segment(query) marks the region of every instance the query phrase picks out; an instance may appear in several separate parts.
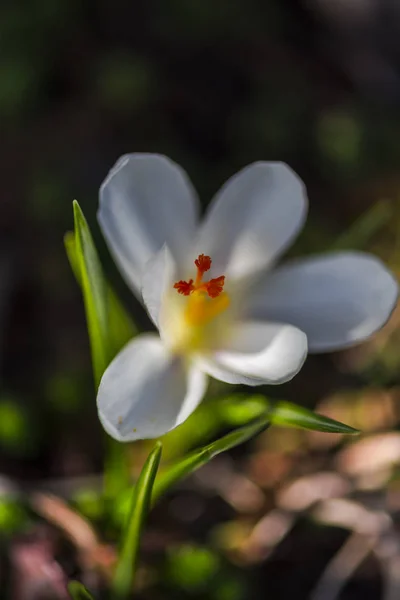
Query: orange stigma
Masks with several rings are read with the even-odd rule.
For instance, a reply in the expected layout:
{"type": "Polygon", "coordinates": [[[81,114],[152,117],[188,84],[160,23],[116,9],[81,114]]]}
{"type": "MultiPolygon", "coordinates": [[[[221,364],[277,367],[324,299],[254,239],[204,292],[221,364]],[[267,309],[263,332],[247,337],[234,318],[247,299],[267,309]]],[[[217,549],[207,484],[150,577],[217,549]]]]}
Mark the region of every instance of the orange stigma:
{"type": "Polygon", "coordinates": [[[194,262],[195,266],[198,268],[198,272],[202,275],[211,268],[211,265],[212,261],[210,257],[203,254],[201,254],[194,262]]]}
{"type": "Polygon", "coordinates": [[[225,281],[225,276],[221,276],[212,279],[207,282],[203,282],[203,276],[206,271],[210,270],[212,262],[211,258],[206,255],[202,254],[193,262],[197,268],[197,275],[194,283],[192,278],[188,281],[181,280],[173,285],[180,295],[188,296],[194,292],[206,292],[210,298],[216,298],[222,294],[225,281]]]}
{"type": "Polygon", "coordinates": [[[212,298],[216,298],[217,297],[222,293],[225,281],[225,276],[220,276],[220,277],[212,279],[206,284],[207,286],[207,291],[208,295],[212,298]]]}
{"type": "Polygon", "coordinates": [[[174,289],[177,289],[178,293],[179,293],[186,296],[190,295],[191,292],[194,291],[193,279],[191,279],[187,282],[182,280],[174,284],[174,289]]]}

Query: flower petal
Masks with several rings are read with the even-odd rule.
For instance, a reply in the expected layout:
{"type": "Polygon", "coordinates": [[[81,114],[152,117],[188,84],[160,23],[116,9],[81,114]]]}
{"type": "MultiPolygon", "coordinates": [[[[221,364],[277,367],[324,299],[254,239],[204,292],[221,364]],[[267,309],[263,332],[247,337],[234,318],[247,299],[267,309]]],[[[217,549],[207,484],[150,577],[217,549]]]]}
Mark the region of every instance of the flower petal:
{"type": "Polygon", "coordinates": [[[394,278],[381,261],[373,256],[359,252],[343,252],[330,255],[294,261],[277,269],[269,275],[253,298],[250,307],[250,317],[286,322],[298,327],[307,334],[310,351],[328,351],[352,345],[366,338],[383,326],[388,319],[397,301],[398,285],[394,278]]]}
{"type": "Polygon", "coordinates": [[[98,390],[97,403],[100,420],[107,433],[119,441],[129,441],[159,437],[178,426],[193,412],[200,402],[205,392],[207,379],[203,373],[193,366],[188,368],[181,360],[170,355],[158,337],[150,334],[138,337],[128,344],[117,356],[105,371],[98,390]]]}
{"type": "Polygon", "coordinates": [[[154,254],[146,264],[143,272],[142,281],[142,286],[141,290],[143,302],[147,310],[150,317],[158,329],[159,327],[159,318],[163,296],[168,286],[172,287],[172,282],[176,271],[176,267],[172,256],[167,246],[165,244],[158,252],[154,254]]]}
{"type": "Polygon", "coordinates": [[[257,162],[247,167],[228,180],[216,196],[209,208],[204,224],[200,230],[197,251],[213,257],[213,276],[224,274],[231,278],[239,278],[249,276],[267,267],[286,249],[303,224],[307,209],[307,200],[304,185],[298,177],[287,165],[280,163],[257,162]]]}
{"type": "Polygon", "coordinates": [[[277,323],[253,322],[238,323],[234,326],[225,349],[217,351],[208,356],[202,355],[197,358],[197,363],[200,368],[215,378],[228,383],[252,385],[271,384],[279,384],[289,380],[299,371],[305,360],[307,353],[307,338],[303,332],[294,327],[277,323]]]}
{"type": "Polygon", "coordinates": [[[98,214],[99,222],[110,249],[123,274],[135,293],[140,291],[143,268],[152,255],[166,243],[175,259],[184,256],[193,239],[197,224],[198,212],[198,198],[185,172],[176,164],[164,156],[153,154],[129,154],[120,158],[110,172],[100,188],[100,206],[98,214]]]}

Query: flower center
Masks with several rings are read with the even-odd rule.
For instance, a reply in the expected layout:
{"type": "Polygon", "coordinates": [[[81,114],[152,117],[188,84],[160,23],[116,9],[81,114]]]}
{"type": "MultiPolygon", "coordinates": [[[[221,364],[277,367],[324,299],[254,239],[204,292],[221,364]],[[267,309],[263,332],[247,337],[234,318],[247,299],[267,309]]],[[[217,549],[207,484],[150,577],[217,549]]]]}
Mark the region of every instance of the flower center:
{"type": "Polygon", "coordinates": [[[205,281],[203,279],[204,274],[210,270],[212,262],[211,257],[202,254],[193,262],[197,268],[197,273],[196,278],[188,281],[180,281],[175,283],[173,287],[180,294],[184,296],[188,296],[188,301],[185,310],[184,316],[187,324],[193,327],[200,327],[207,324],[227,309],[230,303],[228,294],[224,292],[225,276],[221,276],[205,281]]]}

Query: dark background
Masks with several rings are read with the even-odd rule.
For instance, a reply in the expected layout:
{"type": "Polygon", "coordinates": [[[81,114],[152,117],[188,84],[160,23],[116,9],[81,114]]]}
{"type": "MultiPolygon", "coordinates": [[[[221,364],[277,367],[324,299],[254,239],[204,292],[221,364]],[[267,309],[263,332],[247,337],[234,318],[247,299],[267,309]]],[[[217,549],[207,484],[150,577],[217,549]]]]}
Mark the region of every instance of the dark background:
{"type": "MultiPolygon", "coordinates": [[[[21,567],[18,551],[45,543],[52,558],[63,538],[59,529],[31,512],[30,493],[38,488],[54,489],[54,481],[62,482],[60,496],[68,496],[68,481],[100,474],[104,447],[95,408],[89,351],[82,301],[65,256],[62,235],[73,227],[72,200],[77,198],[90,224],[105,270],[141,329],[151,327],[122,281],[109,257],[95,219],[98,187],[117,158],[125,152],[163,152],[185,167],[206,204],[225,179],[253,160],[284,160],[302,176],[310,196],[310,220],[294,252],[305,253],[329,249],[341,238],[345,246],[375,251],[396,271],[399,264],[400,186],[400,5],[394,0],[214,0],[81,1],[75,0],[2,1],[0,9],[0,380],[0,470],[4,477],[0,526],[3,530],[4,580],[11,598],[26,598],[8,578],[21,567]],[[7,501],[9,489],[18,490],[12,502],[7,501]]],[[[323,529],[302,514],[290,536],[257,555],[219,544],[215,531],[228,521],[241,532],[272,510],[281,510],[276,489],[282,482],[279,475],[265,483],[266,474],[289,460],[281,475],[290,479],[327,470],[349,478],[358,476],[336,462],[344,440],[327,443],[277,430],[265,441],[236,455],[242,473],[266,493],[266,507],[248,515],[216,489],[211,498],[195,486],[185,506],[202,504],[198,518],[176,521],[167,503],[156,514],[147,557],[157,575],[142,582],[142,593],[152,598],[209,597],[219,600],[308,598],[326,565],[349,533],[345,526],[323,529]],[[175,573],[216,559],[217,581],[229,581],[222,592],[181,582],[175,573]],[[165,564],[166,548],[177,542],[193,544],[205,556],[178,554],[165,564]],[[254,468],[253,459],[267,466],[254,468]]],[[[371,433],[397,436],[398,341],[395,317],[379,337],[359,350],[310,360],[295,382],[269,393],[313,407],[322,405],[336,417],[371,433]]],[[[382,596],[382,565],[368,558],[361,562],[340,598],[376,599],[382,596]]],[[[374,490],[381,510],[394,519],[400,500],[388,505],[387,483],[394,480],[400,455],[395,441],[386,454],[386,476],[374,490]]],[[[57,559],[67,577],[86,571],[72,549],[57,559]]],[[[101,537],[113,541],[113,529],[83,504],[78,507],[99,523],[101,537]]],[[[355,486],[359,505],[369,510],[370,495],[355,486]]],[[[399,544],[394,529],[392,543],[399,544]]]]}

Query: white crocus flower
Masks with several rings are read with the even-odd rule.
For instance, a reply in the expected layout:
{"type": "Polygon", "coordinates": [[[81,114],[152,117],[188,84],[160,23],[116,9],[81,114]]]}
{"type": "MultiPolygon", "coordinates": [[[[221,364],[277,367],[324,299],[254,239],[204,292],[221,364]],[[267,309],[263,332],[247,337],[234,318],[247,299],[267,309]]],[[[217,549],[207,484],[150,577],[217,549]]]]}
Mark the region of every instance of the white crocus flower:
{"type": "Polygon", "coordinates": [[[109,173],[100,190],[99,222],[112,253],[132,291],[141,298],[160,334],[140,335],[127,344],[105,371],[98,392],[97,404],[101,423],[111,436],[121,441],[158,437],[178,426],[197,408],[205,393],[208,374],[224,382],[249,385],[278,384],[290,380],[302,366],[308,351],[329,351],[354,344],[369,336],[386,322],[396,303],[398,287],[392,275],[376,257],[359,252],[341,252],[293,261],[272,270],[277,260],[299,231],[305,220],[307,205],[305,188],[294,172],[285,164],[261,162],[250,165],[231,178],[214,198],[203,221],[199,224],[199,202],[185,171],[166,157],[148,154],[124,155],[109,173]]]}

